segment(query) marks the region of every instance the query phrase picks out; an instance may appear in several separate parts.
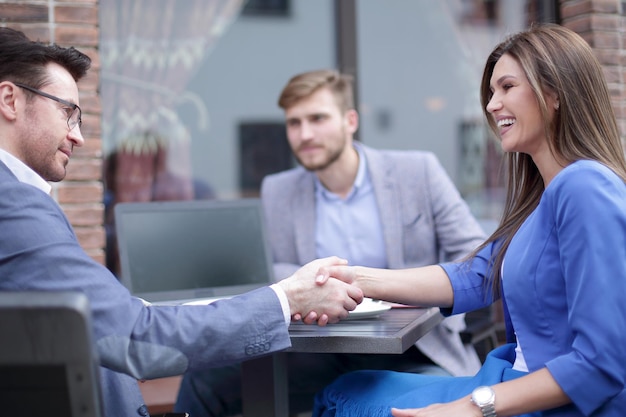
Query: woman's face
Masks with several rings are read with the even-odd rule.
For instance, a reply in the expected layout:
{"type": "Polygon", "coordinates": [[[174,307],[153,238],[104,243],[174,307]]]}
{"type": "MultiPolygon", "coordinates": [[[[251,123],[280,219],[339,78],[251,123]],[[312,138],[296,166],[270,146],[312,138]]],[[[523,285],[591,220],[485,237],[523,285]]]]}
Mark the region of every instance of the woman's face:
{"type": "MultiPolygon", "coordinates": [[[[502,148],[506,152],[522,152],[531,155],[534,159],[542,152],[549,152],[545,129],[538,102],[527,78],[518,62],[506,53],[496,63],[490,81],[492,96],[488,103],[486,108],[497,125],[502,148]]],[[[556,98],[549,95],[546,99],[550,113],[550,120],[553,117],[557,103],[556,98]]]]}

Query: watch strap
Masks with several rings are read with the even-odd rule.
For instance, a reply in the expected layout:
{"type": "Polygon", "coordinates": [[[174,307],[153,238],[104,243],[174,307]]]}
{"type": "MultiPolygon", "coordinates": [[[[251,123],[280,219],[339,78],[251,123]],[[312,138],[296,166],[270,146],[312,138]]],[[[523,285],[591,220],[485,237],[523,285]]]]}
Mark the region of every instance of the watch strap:
{"type": "Polygon", "coordinates": [[[480,407],[483,414],[483,417],[497,417],[494,404],[487,404],[480,407]]]}

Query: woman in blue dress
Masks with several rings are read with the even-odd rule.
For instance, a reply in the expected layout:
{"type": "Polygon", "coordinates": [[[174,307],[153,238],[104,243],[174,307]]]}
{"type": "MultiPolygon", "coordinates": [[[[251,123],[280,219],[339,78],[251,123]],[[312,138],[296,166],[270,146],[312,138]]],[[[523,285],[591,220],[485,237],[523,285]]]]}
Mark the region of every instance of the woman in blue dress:
{"type": "Polygon", "coordinates": [[[626,163],[608,88],[601,67],[587,43],[575,33],[559,25],[541,25],[512,36],[497,46],[487,59],[481,86],[481,98],[487,120],[506,154],[507,196],[502,219],[494,234],[469,257],[458,262],[404,270],[385,270],[352,266],[329,267],[321,271],[320,284],[330,275],[355,284],[369,297],[408,304],[441,307],[444,314],[455,314],[483,307],[502,297],[509,343],[491,352],[476,377],[438,377],[382,371],[361,371],[344,375],[317,395],[314,416],[485,417],[530,415],[541,416],[626,416],[626,163]]]}

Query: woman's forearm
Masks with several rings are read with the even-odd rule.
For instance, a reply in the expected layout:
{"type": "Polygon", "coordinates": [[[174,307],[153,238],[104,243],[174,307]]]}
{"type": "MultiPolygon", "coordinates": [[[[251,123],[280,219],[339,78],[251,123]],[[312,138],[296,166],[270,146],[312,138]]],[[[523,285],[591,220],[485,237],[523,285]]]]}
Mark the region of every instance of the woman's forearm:
{"type": "Polygon", "coordinates": [[[447,307],[451,307],[453,303],[453,291],[449,278],[443,269],[436,265],[423,267],[398,270],[381,269],[356,266],[354,271],[356,275],[355,284],[363,290],[366,297],[411,305],[447,307]]]}
{"type": "Polygon", "coordinates": [[[544,368],[520,378],[498,384],[493,386],[496,396],[495,406],[497,415],[505,417],[517,415],[542,410],[546,410],[568,404],[572,402],[557,383],[547,368],[544,368]]]}

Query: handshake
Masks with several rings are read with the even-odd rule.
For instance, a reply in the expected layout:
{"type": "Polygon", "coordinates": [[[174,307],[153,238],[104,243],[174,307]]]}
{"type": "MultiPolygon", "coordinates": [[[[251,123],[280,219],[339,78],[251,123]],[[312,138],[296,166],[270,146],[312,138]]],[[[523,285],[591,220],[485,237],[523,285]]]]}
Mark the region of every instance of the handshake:
{"type": "Polygon", "coordinates": [[[352,284],[353,280],[351,269],[347,264],[346,260],[336,257],[328,257],[310,262],[302,267],[291,276],[277,283],[284,291],[289,301],[292,320],[302,320],[308,324],[316,323],[321,326],[331,323],[335,323],[343,319],[363,301],[364,295],[361,289],[352,284]]]}

